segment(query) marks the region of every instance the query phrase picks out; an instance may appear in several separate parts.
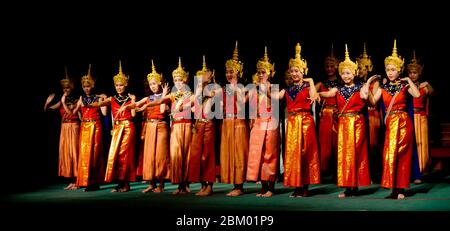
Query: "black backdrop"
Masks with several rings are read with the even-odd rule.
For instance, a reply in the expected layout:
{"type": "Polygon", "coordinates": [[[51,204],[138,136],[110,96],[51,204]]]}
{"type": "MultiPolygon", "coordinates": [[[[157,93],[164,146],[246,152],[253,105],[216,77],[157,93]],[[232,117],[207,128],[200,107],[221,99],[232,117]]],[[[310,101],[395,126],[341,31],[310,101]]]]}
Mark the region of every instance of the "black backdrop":
{"type": "Polygon", "coordinates": [[[235,40],[239,40],[240,57],[244,64],[244,73],[249,78],[255,71],[256,60],[263,56],[264,46],[268,46],[269,56],[276,64],[277,77],[281,78],[289,59],[294,56],[294,46],[299,41],[302,46],[302,56],[309,62],[309,75],[317,81],[322,75],[323,58],[328,55],[333,42],[336,56],[343,58],[344,44],[348,43],[352,59],[362,53],[362,45],[364,41],[375,65],[374,73],[383,74],[383,59],[392,52],[393,39],[397,39],[399,52],[408,62],[414,49],[425,65],[424,75],[436,89],[437,94],[433,99],[433,122],[437,124],[450,118],[445,109],[449,97],[447,69],[448,37],[445,33],[447,17],[443,7],[429,4],[415,5],[404,3],[370,3],[364,5],[320,2],[313,4],[301,1],[282,4],[278,2],[254,3],[233,2],[195,3],[178,3],[170,1],[163,3],[132,4],[114,3],[72,3],[47,5],[43,3],[15,6],[11,16],[6,17],[7,26],[3,42],[6,48],[7,80],[12,82],[3,91],[12,91],[16,101],[4,101],[5,133],[7,137],[5,144],[11,151],[4,152],[5,167],[1,169],[3,177],[13,191],[32,188],[55,180],[57,172],[58,131],[57,114],[43,113],[42,108],[48,93],[59,92],[59,81],[64,75],[64,65],[68,66],[69,74],[79,86],[79,78],[85,74],[89,63],[93,65],[92,73],[97,80],[97,90],[110,94],[114,91],[112,77],[118,70],[118,59],[122,60],[124,72],[130,75],[131,91],[142,97],[142,82],[151,68],[149,60],[154,59],[158,70],[171,82],[171,71],[177,66],[178,56],[182,57],[185,68],[193,75],[201,66],[201,55],[205,54],[209,66],[215,69],[219,82],[224,75],[224,62],[231,57],[235,40]]]}

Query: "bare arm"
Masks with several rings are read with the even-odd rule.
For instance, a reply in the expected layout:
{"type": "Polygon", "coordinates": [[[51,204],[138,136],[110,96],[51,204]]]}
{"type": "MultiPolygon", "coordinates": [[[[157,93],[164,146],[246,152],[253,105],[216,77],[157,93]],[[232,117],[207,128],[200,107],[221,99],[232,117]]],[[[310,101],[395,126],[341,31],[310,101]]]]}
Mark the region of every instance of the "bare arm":
{"type": "Polygon", "coordinates": [[[318,93],[320,96],[321,97],[327,98],[331,97],[335,97],[337,92],[337,88],[333,87],[335,88],[332,88],[327,91],[323,91],[318,93]]]}
{"type": "Polygon", "coordinates": [[[310,96],[309,98],[311,101],[311,103],[318,102],[320,102],[320,95],[318,94],[312,78],[304,78],[303,81],[308,82],[310,86],[309,95],[310,96]]]}
{"type": "Polygon", "coordinates": [[[73,108],[69,108],[67,104],[65,102],[67,94],[66,93],[64,94],[63,95],[61,99],[61,104],[63,107],[65,111],[68,115],[72,115],[73,113],[73,108]]]}
{"type": "Polygon", "coordinates": [[[400,79],[403,81],[407,81],[409,86],[408,91],[414,98],[416,98],[420,97],[420,92],[416,85],[415,85],[409,77],[407,77],[400,79]]]}
{"type": "Polygon", "coordinates": [[[47,111],[47,109],[55,110],[59,108],[61,106],[61,102],[59,102],[51,106],[49,106],[50,102],[54,99],[55,94],[53,93],[49,95],[44,106],[44,111],[47,111]]]}

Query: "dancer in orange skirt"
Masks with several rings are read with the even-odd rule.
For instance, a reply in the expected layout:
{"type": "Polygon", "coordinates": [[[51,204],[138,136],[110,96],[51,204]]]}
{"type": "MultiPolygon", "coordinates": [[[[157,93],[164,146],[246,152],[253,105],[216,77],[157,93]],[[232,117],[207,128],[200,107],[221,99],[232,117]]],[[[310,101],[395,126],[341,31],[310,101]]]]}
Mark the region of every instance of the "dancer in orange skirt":
{"type": "Polygon", "coordinates": [[[345,60],[339,64],[339,73],[344,84],[338,84],[335,88],[331,88],[328,92],[321,92],[320,97],[337,97],[338,113],[338,137],[337,170],[337,186],[346,188],[345,192],[339,194],[339,198],[342,198],[357,195],[358,187],[370,185],[369,161],[368,156],[368,149],[366,135],[366,126],[365,117],[363,113],[368,95],[368,90],[367,86],[360,83],[359,81],[355,83],[354,78],[357,71],[357,64],[350,60],[349,54],[346,44],[345,60]]]}
{"type": "Polygon", "coordinates": [[[82,77],[81,82],[84,93],[80,98],[77,105],[81,111],[80,147],[80,153],[78,163],[78,170],[77,187],[85,187],[85,191],[94,191],[100,189],[100,184],[103,182],[105,170],[102,141],[102,124],[100,118],[101,114],[106,115],[105,107],[96,108],[86,106],[94,102],[100,102],[104,100],[104,95],[96,95],[93,90],[95,85],[95,82],[91,75],[91,65],[89,65],[88,74],[82,77]]]}
{"type": "MultiPolygon", "coordinates": [[[[387,57],[384,62],[388,81],[379,88],[373,88],[373,95],[369,93],[370,104],[374,105],[381,97],[386,108],[386,116],[384,119],[386,126],[385,140],[383,151],[383,170],[382,174],[381,187],[393,189],[389,198],[401,199],[405,199],[404,189],[409,187],[413,148],[413,139],[414,133],[412,120],[407,112],[407,98],[409,94],[416,98],[420,96],[420,92],[410,78],[400,78],[400,74],[403,68],[404,61],[399,56],[397,52],[396,42],[395,40],[392,55],[387,57]]],[[[368,88],[374,78],[371,77],[366,84],[368,88]]]]}
{"type": "Polygon", "coordinates": [[[64,93],[59,102],[51,106],[49,106],[55,95],[56,94],[52,94],[47,98],[44,109],[59,110],[62,118],[59,148],[59,156],[58,175],[70,179],[70,184],[64,190],[73,190],[77,189],[76,178],[78,174],[79,141],[79,119],[77,113],[77,108],[76,106],[79,98],[74,96],[73,91],[74,86],[68,75],[67,68],[65,69],[67,75],[60,82],[64,93]]]}
{"type": "Polygon", "coordinates": [[[111,105],[111,109],[114,125],[112,132],[112,137],[107,162],[105,177],[105,182],[111,182],[117,179],[118,185],[110,192],[128,192],[130,189],[129,181],[136,181],[135,150],[135,127],[132,119],[135,115],[135,110],[127,108],[130,105],[135,105],[135,96],[126,92],[126,87],[128,84],[129,77],[122,72],[122,66],[119,60],[119,73],[113,78],[117,94],[107,98],[101,102],[95,102],[86,106],[91,107],[96,107],[108,105],[111,105]]]}
{"type": "MultiPolygon", "coordinates": [[[[414,83],[418,88],[420,92],[420,97],[413,99],[414,111],[414,121],[415,135],[417,147],[419,167],[421,175],[425,172],[428,165],[429,156],[428,121],[429,96],[433,94],[433,89],[430,84],[426,81],[420,83],[420,79],[422,74],[423,67],[418,61],[415,56],[415,52],[413,52],[413,58],[408,66],[407,64],[407,69],[409,77],[414,83]]],[[[422,183],[422,179],[419,177],[416,179],[414,179],[414,183],[418,184],[422,183]]]]}
{"type": "Polygon", "coordinates": [[[295,51],[295,57],[289,61],[289,69],[292,85],[285,90],[279,92],[278,99],[285,98],[287,110],[286,147],[284,163],[284,185],[288,187],[295,187],[293,194],[289,197],[305,197],[309,196],[309,192],[308,188],[310,184],[316,184],[320,183],[320,164],[318,147],[314,119],[311,105],[319,98],[312,78],[304,78],[308,70],[306,61],[301,58],[301,45],[297,43],[295,51]]]}
{"type": "Polygon", "coordinates": [[[163,79],[161,74],[157,73],[152,59],[152,72],[147,75],[148,84],[152,94],[135,103],[139,108],[135,111],[144,111],[144,124],[142,128],[142,147],[142,176],[144,181],[150,181],[150,185],[142,191],[143,193],[152,192],[159,193],[164,191],[165,179],[168,179],[169,175],[170,152],[169,149],[169,134],[168,115],[169,109],[167,104],[162,104],[154,106],[148,106],[148,103],[161,99],[167,95],[167,91],[163,91],[162,84],[163,79]],[[157,186],[157,181],[160,184],[157,186]]]}

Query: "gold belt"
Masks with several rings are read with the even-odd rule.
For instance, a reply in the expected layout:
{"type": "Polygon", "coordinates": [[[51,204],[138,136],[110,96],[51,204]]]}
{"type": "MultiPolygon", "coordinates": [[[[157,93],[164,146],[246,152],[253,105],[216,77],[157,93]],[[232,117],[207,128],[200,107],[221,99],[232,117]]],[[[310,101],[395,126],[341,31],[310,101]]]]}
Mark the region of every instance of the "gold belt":
{"type": "Polygon", "coordinates": [[[147,122],[155,123],[162,122],[166,122],[164,120],[160,119],[151,119],[147,118],[146,121],[147,122]]]}
{"type": "Polygon", "coordinates": [[[95,119],[89,119],[85,120],[80,121],[82,122],[96,122],[99,120],[95,119]]]}
{"type": "Polygon", "coordinates": [[[115,126],[116,125],[121,124],[127,124],[131,122],[130,120],[116,120],[118,121],[114,121],[115,126]]]}
{"type": "Polygon", "coordinates": [[[344,113],[338,114],[338,117],[346,117],[355,116],[362,113],[358,112],[346,112],[344,113]]]}
{"type": "Polygon", "coordinates": [[[209,119],[205,119],[201,118],[203,119],[197,119],[197,123],[198,122],[206,123],[212,121],[209,119]]]}
{"type": "Polygon", "coordinates": [[[390,111],[388,115],[390,115],[404,112],[406,113],[406,111],[404,110],[392,110],[394,111],[390,111]]]}

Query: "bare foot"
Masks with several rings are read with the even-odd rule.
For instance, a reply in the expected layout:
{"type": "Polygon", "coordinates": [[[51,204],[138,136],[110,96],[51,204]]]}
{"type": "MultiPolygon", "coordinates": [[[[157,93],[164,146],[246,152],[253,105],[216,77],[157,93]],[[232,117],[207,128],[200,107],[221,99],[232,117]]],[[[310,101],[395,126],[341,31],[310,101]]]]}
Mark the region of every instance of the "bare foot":
{"type": "Polygon", "coordinates": [[[345,198],[346,196],[346,194],[344,193],[340,193],[338,196],[338,198],[345,198]]]}
{"type": "Polygon", "coordinates": [[[233,197],[243,195],[243,191],[240,189],[235,189],[233,190],[229,193],[226,195],[229,196],[233,197]]]}
{"type": "Polygon", "coordinates": [[[206,186],[202,186],[199,192],[198,192],[194,195],[198,195],[197,196],[201,194],[206,190],[206,186]]]}
{"type": "Polygon", "coordinates": [[[271,197],[275,194],[273,192],[269,191],[265,192],[267,193],[261,195],[261,197],[271,197]]]}
{"type": "Polygon", "coordinates": [[[189,187],[190,186],[185,186],[185,191],[184,189],[185,193],[190,193],[191,191],[189,187]]]}
{"type": "Polygon", "coordinates": [[[154,194],[155,193],[159,193],[164,192],[164,188],[163,188],[159,186],[157,188],[153,189],[154,194]]]}
{"type": "Polygon", "coordinates": [[[414,179],[414,184],[422,184],[422,180],[420,179],[416,179],[415,181],[414,179]]]}
{"type": "Polygon", "coordinates": [[[226,196],[231,196],[232,194],[236,189],[233,189],[233,190],[226,194],[226,196]]]}
{"type": "Polygon", "coordinates": [[[71,186],[68,190],[77,190],[79,188],[76,184],[72,184],[72,188],[71,186]]]}
{"type": "Polygon", "coordinates": [[[119,189],[115,188],[110,191],[113,193],[118,192],[118,190],[119,189]]]}
{"type": "Polygon", "coordinates": [[[69,185],[64,188],[64,190],[70,190],[71,188],[71,186],[72,188],[74,184],[72,183],[69,184],[69,185]]]}
{"type": "Polygon", "coordinates": [[[397,196],[398,201],[399,200],[401,200],[405,199],[405,195],[401,193],[400,192],[397,196]]]}
{"type": "Polygon", "coordinates": [[[212,186],[207,186],[203,191],[196,194],[198,196],[209,196],[213,194],[212,186]]]}
{"type": "Polygon", "coordinates": [[[149,185],[147,188],[142,191],[142,193],[147,193],[151,191],[153,191],[154,188],[153,185],[149,185]]]}

